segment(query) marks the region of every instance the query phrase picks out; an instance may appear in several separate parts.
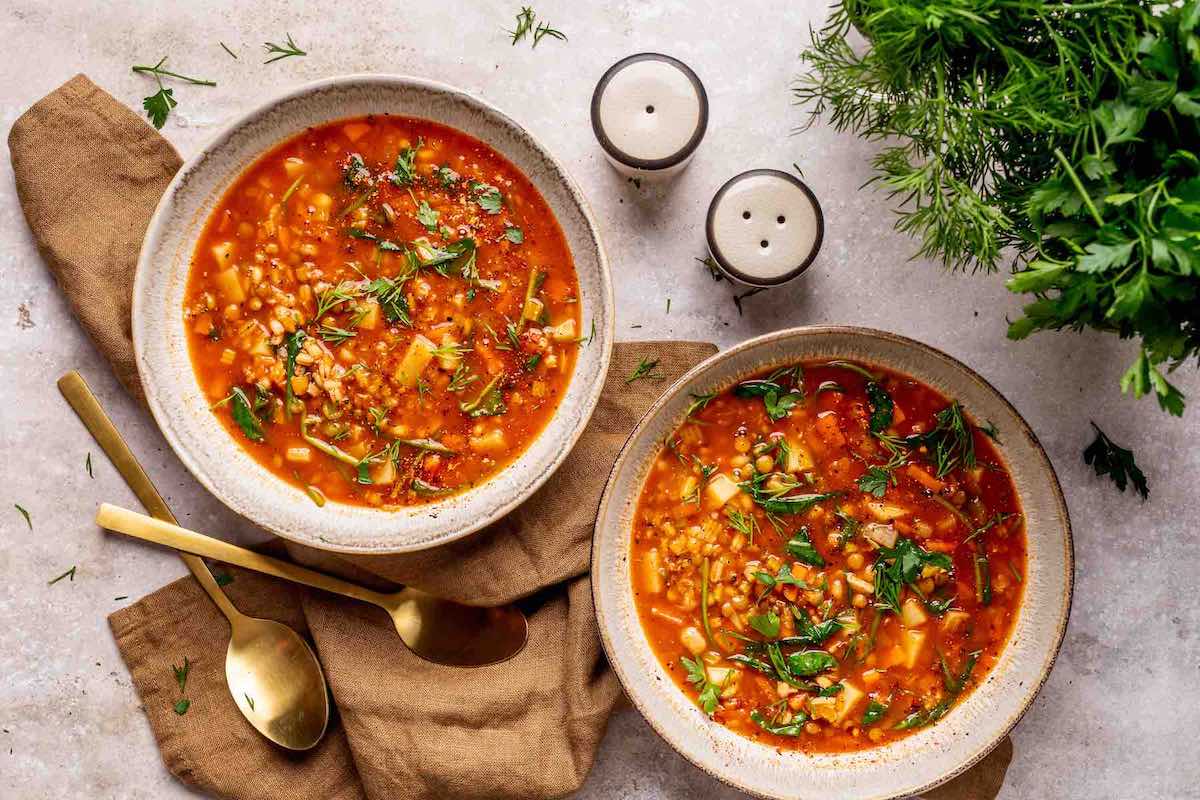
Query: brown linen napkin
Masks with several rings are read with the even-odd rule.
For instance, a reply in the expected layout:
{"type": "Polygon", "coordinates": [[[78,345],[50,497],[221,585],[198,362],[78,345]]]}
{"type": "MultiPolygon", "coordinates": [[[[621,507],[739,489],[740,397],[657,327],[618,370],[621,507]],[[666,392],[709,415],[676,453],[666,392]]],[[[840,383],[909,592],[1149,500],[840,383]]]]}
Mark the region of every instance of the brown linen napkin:
{"type": "MultiPolygon", "coordinates": [[[[227,691],[222,673],[228,626],[191,578],[178,580],[108,618],[169,770],[183,782],[221,797],[242,799],[539,798],[559,796],[578,788],[589,769],[620,689],[600,650],[586,571],[595,510],[610,466],[631,428],[666,383],[623,384],[639,358],[653,352],[670,381],[716,349],[700,342],[619,343],[600,403],[583,437],[550,482],[510,516],[469,538],[422,554],[346,558],[287,543],[293,558],[366,582],[407,582],[439,595],[484,605],[525,597],[530,616],[530,644],[519,657],[503,665],[470,670],[435,667],[415,657],[400,644],[384,613],[370,607],[298,588],[234,568],[226,592],[244,613],[282,620],[314,638],[338,712],[324,741],[308,754],[289,754],[269,744],[244,722],[227,691]],[[172,709],[181,695],[170,667],[186,657],[193,665],[184,694],[192,703],[182,717],[172,709]]],[[[85,328],[134,396],[142,400],[129,335],[130,290],[138,250],[151,212],[181,161],[171,146],[136,115],[80,75],[41,100],[13,124],[9,144],[19,198],[40,250],[85,328]]],[[[937,791],[937,800],[992,800],[1003,778],[1012,747],[937,791]]]]}

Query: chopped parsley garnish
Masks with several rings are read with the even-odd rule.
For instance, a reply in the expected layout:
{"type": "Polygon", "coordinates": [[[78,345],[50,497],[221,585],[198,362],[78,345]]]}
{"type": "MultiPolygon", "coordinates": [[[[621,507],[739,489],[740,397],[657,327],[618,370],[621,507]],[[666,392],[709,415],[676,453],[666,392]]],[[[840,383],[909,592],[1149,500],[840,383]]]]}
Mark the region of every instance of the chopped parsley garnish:
{"type": "Polygon", "coordinates": [[[718,704],[721,687],[708,680],[707,674],[704,664],[698,659],[693,660],[686,657],[681,657],[681,662],[687,672],[687,679],[699,692],[698,702],[705,714],[712,715],[715,711],[718,704]]]}
{"type": "Polygon", "coordinates": [[[523,230],[519,227],[508,225],[504,231],[503,238],[514,244],[522,244],[524,240],[523,230]]]}
{"type": "Polygon", "coordinates": [[[879,498],[883,498],[889,485],[894,481],[893,475],[885,468],[878,466],[872,466],[858,479],[857,484],[861,491],[879,498]]]}
{"type": "Polygon", "coordinates": [[[404,186],[412,184],[416,176],[415,161],[417,152],[423,145],[423,139],[419,137],[415,146],[402,149],[398,154],[394,171],[389,177],[392,183],[397,186],[404,186]]]}

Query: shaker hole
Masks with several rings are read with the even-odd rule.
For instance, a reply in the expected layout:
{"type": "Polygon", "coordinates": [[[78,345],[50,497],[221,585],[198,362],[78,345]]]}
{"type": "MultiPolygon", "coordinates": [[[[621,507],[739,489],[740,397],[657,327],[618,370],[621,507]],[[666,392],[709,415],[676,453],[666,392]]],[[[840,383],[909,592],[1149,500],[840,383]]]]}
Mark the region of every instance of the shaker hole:
{"type": "Polygon", "coordinates": [[[748,220],[751,218],[751,212],[748,210],[744,210],[742,216],[743,219],[748,220]]]}
{"type": "Polygon", "coordinates": [[[769,246],[769,242],[765,239],[760,241],[760,247],[764,249],[765,249],[769,246]]]}
{"type": "Polygon", "coordinates": [[[652,114],[656,111],[653,105],[647,105],[645,108],[646,113],[648,114],[652,114]]]}
{"type": "Polygon", "coordinates": [[[777,218],[777,222],[780,226],[781,225],[785,224],[786,220],[784,215],[779,215],[777,218]]]}

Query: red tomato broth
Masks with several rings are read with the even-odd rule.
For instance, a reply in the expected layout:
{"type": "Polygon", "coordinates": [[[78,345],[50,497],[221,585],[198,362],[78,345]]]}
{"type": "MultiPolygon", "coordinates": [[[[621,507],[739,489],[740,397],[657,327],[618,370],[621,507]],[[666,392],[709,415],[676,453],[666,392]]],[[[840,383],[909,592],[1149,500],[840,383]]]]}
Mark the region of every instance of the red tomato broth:
{"type": "MultiPolygon", "coordinates": [[[[985,678],[1001,654],[1018,613],[1027,552],[1017,493],[991,438],[973,424],[967,429],[977,466],[956,465],[937,478],[930,444],[904,449],[908,458],[894,469],[881,498],[863,491],[858,483],[870,467],[886,464],[892,455],[869,429],[873,405],[866,393],[867,380],[855,371],[814,362],[803,364],[803,399],[778,422],[769,418],[764,398],[735,396],[731,387],[700,406],[663,446],[643,486],[633,524],[631,565],[635,603],[652,650],[680,688],[703,708],[705,688],[718,695],[708,698],[714,721],[772,747],[813,752],[843,752],[884,745],[939,719],[985,678]],[[898,594],[900,613],[878,609],[874,576],[880,547],[863,533],[885,538],[885,518],[892,515],[893,549],[911,541],[925,554],[946,553],[953,569],[920,567],[914,589],[905,584],[898,594]],[[822,649],[835,665],[801,678],[787,674],[802,690],[783,682],[762,645],[773,640],[749,624],[750,618],[776,613],[779,638],[802,633],[795,608],[814,626],[835,618],[845,623],[824,641],[779,648],[786,667],[789,654],[822,649]],[[729,485],[777,474],[796,474],[799,484],[782,495],[841,493],[798,514],[777,514],[778,530],[746,489],[729,485]],[[806,563],[784,548],[802,525],[824,566],[806,563]],[[977,597],[975,566],[978,546],[984,549],[991,599],[986,604],[977,597]],[[780,582],[771,587],[753,576],[760,572],[775,579],[784,565],[807,589],[780,582]],[[704,569],[709,570],[709,639],[699,613],[704,569]],[[771,675],[729,658],[743,653],[757,659],[771,675]],[[917,590],[934,602],[951,601],[942,615],[919,600],[917,590]],[[754,519],[753,528],[730,520],[729,509],[754,519]],[[873,702],[887,709],[867,725],[864,720],[873,702]],[[770,444],[780,437],[789,443],[796,460],[770,444]],[[788,734],[771,733],[751,718],[752,711],[776,729],[788,734]],[[842,387],[817,392],[823,381],[842,387]]],[[[893,440],[933,430],[949,401],[935,390],[899,373],[872,368],[896,407],[891,425],[882,432],[893,440]]]]}
{"type": "Polygon", "coordinates": [[[257,461],[281,479],[305,488],[320,506],[326,497],[349,504],[394,507],[424,503],[484,482],[520,455],[552,417],[570,380],[580,340],[579,288],[568,244],[548,205],[530,181],[496,151],[465,133],[425,120],[380,114],[312,127],[268,151],[232,183],[204,226],[194,253],[183,307],[196,378],[225,428],[257,461]],[[260,442],[236,418],[238,388],[261,427],[260,442]],[[289,372],[289,344],[296,352],[289,372]]]}

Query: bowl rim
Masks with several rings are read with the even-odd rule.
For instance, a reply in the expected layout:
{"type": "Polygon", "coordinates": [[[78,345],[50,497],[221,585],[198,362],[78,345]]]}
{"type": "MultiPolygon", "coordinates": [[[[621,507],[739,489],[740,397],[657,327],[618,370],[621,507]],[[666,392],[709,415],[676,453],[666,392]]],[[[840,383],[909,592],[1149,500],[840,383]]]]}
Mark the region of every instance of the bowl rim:
{"type": "MultiPolygon", "coordinates": [[[[1049,488],[1063,524],[1065,539],[1065,602],[1054,636],[1054,642],[1036,683],[1032,683],[1023,704],[977,752],[949,773],[919,787],[905,789],[898,794],[879,795],[872,800],[899,800],[921,794],[949,782],[973,767],[993,751],[1012,731],[1029,710],[1049,678],[1063,645],[1074,599],[1075,561],[1073,532],[1068,509],[1057,474],[1040,441],[1025,419],[1007,398],[988,381],[967,365],[936,347],[894,332],[853,325],[813,325],[788,328],[756,336],[706,358],[675,381],[644,413],[626,440],[615,461],[597,508],[597,525],[615,500],[615,480],[628,459],[634,442],[643,435],[652,418],[689,383],[709,369],[741,352],[766,344],[799,336],[841,334],[883,339],[902,346],[913,347],[962,371],[966,377],[994,395],[1013,415],[1041,463],[1051,476],[1049,488]]],[[[599,556],[599,538],[594,535],[589,566],[594,611],[604,653],[631,704],[660,739],[691,764],[722,783],[755,797],[774,800],[774,796],[762,793],[741,783],[736,776],[713,770],[677,747],[651,716],[643,711],[637,697],[627,689],[628,680],[614,653],[614,646],[602,618],[598,584],[592,572],[599,556]]]]}
{"type": "MultiPolygon", "coordinates": [[[[397,73],[350,73],[309,81],[275,94],[227,120],[182,163],[158,201],[148,221],[138,256],[133,284],[130,321],[135,361],[152,417],[175,455],[206,490],[235,513],[283,538],[320,550],[350,554],[377,555],[421,551],[462,539],[505,516],[535,493],[557,472],[590,422],[606,381],[601,376],[580,399],[578,423],[564,435],[563,443],[534,478],[505,500],[467,524],[445,533],[411,544],[375,546],[349,545],[315,537],[303,541],[272,525],[265,524],[230,504],[206,470],[200,468],[191,452],[182,446],[157,395],[159,388],[142,368],[145,359],[139,319],[145,319],[145,305],[154,268],[150,263],[166,228],[168,209],[183,182],[215,150],[226,144],[237,131],[283,103],[325,90],[357,85],[415,88],[454,97],[478,109],[526,138],[539,156],[548,162],[577,206],[595,248],[600,287],[596,301],[604,316],[600,371],[606,374],[611,363],[615,334],[615,297],[610,265],[597,220],[582,189],[563,164],[536,136],[500,108],[468,91],[440,81],[397,73]]],[[[545,434],[562,408],[558,408],[532,443],[545,434]]],[[[512,464],[508,465],[479,485],[485,485],[500,477],[512,464]]],[[[375,514],[391,514],[383,510],[361,507],[375,514]]],[[[449,499],[465,497],[474,489],[454,495],[449,499]]],[[[343,118],[332,114],[328,123],[343,118]]]]}

